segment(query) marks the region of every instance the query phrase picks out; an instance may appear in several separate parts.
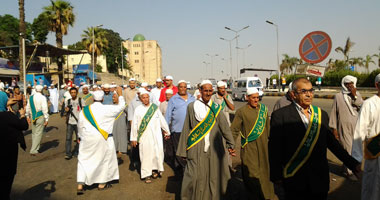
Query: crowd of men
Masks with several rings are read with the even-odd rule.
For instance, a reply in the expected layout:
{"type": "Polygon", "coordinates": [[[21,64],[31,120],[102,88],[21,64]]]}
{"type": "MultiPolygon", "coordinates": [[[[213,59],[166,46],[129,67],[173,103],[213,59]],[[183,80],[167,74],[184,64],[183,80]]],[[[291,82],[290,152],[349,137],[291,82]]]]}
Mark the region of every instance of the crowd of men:
{"type": "MultiPolygon", "coordinates": [[[[63,85],[57,96],[62,117],[66,117],[66,128],[65,159],[69,160],[77,156],[77,195],[84,194],[86,186],[97,184],[99,190],[112,188],[110,182],[119,179],[119,165],[123,163],[122,154],[130,154],[130,170],[137,170],[142,180],[149,185],[154,179],[162,177],[165,162],[173,169],[176,178],[181,181],[181,199],[213,199],[217,200],[226,198],[227,187],[233,170],[231,156],[235,156],[236,141],[241,141],[240,155],[243,181],[250,199],[275,199],[276,194],[279,199],[327,199],[329,187],[329,170],[327,158],[327,148],[344,163],[343,171],[349,179],[361,178],[361,163],[364,162],[364,173],[362,179],[362,199],[371,200],[380,200],[380,73],[374,80],[377,94],[364,101],[356,88],[357,77],[347,76],[342,79],[342,91],[335,95],[332,111],[329,118],[326,112],[313,104],[314,89],[311,82],[305,78],[298,78],[290,84],[288,93],[276,103],[270,118],[267,106],[259,101],[259,91],[253,87],[247,90],[247,104],[235,110],[234,102],[226,90],[227,85],[224,81],[217,82],[217,91],[214,91],[211,81],[205,80],[200,83],[198,89],[193,95],[188,92],[186,81],[181,80],[174,85],[172,76],[166,76],[163,80],[157,79],[155,89],[150,89],[147,83],[141,83],[138,89],[136,79],[130,78],[128,84],[121,87],[113,83],[109,84],[88,86],[84,83],[77,87],[73,85],[63,85]],[[230,111],[235,111],[234,120],[230,120],[230,111]]],[[[13,97],[5,101],[0,90],[0,105],[17,114],[21,121],[27,119],[32,128],[32,143],[29,155],[38,157],[42,134],[49,121],[48,97],[42,85],[37,85],[24,101],[26,106],[18,104],[20,110],[12,109],[14,104],[22,99],[22,95],[13,97]]],[[[21,140],[17,138],[13,143],[22,144],[21,140]]],[[[25,125],[19,127],[18,131],[27,129],[25,125]]]]}

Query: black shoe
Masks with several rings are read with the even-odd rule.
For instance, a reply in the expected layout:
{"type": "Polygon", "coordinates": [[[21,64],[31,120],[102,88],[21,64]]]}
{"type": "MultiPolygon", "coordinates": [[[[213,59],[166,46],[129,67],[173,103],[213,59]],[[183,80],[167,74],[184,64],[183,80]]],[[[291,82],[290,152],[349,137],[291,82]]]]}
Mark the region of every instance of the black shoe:
{"type": "Polygon", "coordinates": [[[70,160],[72,157],[67,155],[65,157],[66,160],[70,160]]]}
{"type": "Polygon", "coordinates": [[[121,165],[123,162],[124,161],[120,158],[117,158],[118,164],[119,165],[121,165]]]}

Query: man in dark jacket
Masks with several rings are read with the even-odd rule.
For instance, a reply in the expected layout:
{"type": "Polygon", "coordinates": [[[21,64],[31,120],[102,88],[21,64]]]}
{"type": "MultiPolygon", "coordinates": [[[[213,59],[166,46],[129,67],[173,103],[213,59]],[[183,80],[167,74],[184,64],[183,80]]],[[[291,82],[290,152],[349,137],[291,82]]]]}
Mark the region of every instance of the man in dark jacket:
{"type": "Polygon", "coordinates": [[[304,78],[298,78],[293,83],[293,93],[294,102],[290,105],[284,107],[272,113],[270,130],[269,145],[270,177],[272,182],[283,187],[285,192],[285,199],[294,200],[303,199],[314,200],[322,200],[327,198],[329,187],[329,171],[327,157],[327,148],[349,168],[355,173],[360,172],[360,163],[355,160],[346,152],[335,138],[328,126],[329,122],[328,116],[326,112],[317,107],[312,105],[313,94],[314,90],[310,81],[304,78]]]}
{"type": "MultiPolygon", "coordinates": [[[[18,143],[25,151],[26,147],[24,137],[22,131],[28,129],[28,123],[25,117],[25,112],[24,108],[19,109],[20,119],[15,115],[17,114],[10,112],[0,112],[0,126],[2,129],[2,138],[0,146],[0,152],[7,152],[2,155],[3,161],[2,169],[0,175],[3,184],[0,190],[1,192],[0,199],[9,199],[10,193],[17,167],[18,149],[18,143]]],[[[9,99],[8,105],[13,104],[14,99],[9,99]]]]}

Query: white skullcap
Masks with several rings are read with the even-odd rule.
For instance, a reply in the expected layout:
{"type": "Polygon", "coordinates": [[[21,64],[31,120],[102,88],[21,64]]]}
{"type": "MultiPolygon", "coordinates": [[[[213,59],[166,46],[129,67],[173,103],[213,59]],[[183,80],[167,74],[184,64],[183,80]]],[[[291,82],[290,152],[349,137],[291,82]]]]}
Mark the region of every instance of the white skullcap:
{"type": "Polygon", "coordinates": [[[43,86],[39,85],[38,84],[35,88],[35,89],[37,92],[41,92],[43,88],[43,86]]]}
{"type": "Polygon", "coordinates": [[[86,85],[86,84],[81,87],[83,88],[89,88],[89,85],[86,85]]]}
{"type": "Polygon", "coordinates": [[[31,86],[31,84],[28,84],[28,86],[31,86]]]}
{"type": "Polygon", "coordinates": [[[218,81],[217,86],[218,87],[224,87],[222,86],[226,87],[227,87],[227,86],[226,82],[222,81],[218,81]]]}
{"type": "Polygon", "coordinates": [[[52,86],[54,86],[54,84],[49,85],[52,86]]]}
{"type": "Polygon", "coordinates": [[[379,83],[380,81],[380,72],[375,78],[375,83],[379,83]]]}
{"type": "Polygon", "coordinates": [[[212,82],[209,80],[203,80],[200,85],[201,86],[208,84],[212,85],[212,82]]]}
{"type": "Polygon", "coordinates": [[[110,85],[109,84],[105,84],[104,83],[103,88],[108,89],[110,88],[110,85]]]}
{"type": "Polygon", "coordinates": [[[178,80],[178,85],[181,83],[186,83],[186,84],[188,83],[184,80],[180,80],[179,82],[178,80]]]}
{"type": "Polygon", "coordinates": [[[114,88],[118,87],[116,86],[118,85],[113,84],[109,87],[114,88]]]}
{"type": "Polygon", "coordinates": [[[137,93],[141,93],[145,91],[146,91],[145,88],[139,88],[137,91],[137,93]]]}
{"type": "Polygon", "coordinates": [[[45,87],[47,87],[47,85],[42,86],[45,87]]]}
{"type": "Polygon", "coordinates": [[[141,87],[147,87],[148,85],[148,83],[144,82],[142,84],[141,82],[141,87]]]}
{"type": "Polygon", "coordinates": [[[64,89],[65,87],[65,85],[61,85],[61,89],[64,89]]]}
{"type": "Polygon", "coordinates": [[[145,89],[140,92],[140,96],[144,94],[146,94],[150,95],[150,93],[146,90],[145,89]]]}
{"type": "Polygon", "coordinates": [[[135,78],[130,78],[129,81],[135,81],[135,78]]]}
{"type": "Polygon", "coordinates": [[[165,79],[172,80],[173,80],[173,77],[169,75],[165,77],[167,78],[165,79]]]}
{"type": "Polygon", "coordinates": [[[248,88],[247,92],[247,96],[249,96],[256,93],[260,93],[259,92],[257,88],[248,88]]]}
{"type": "Polygon", "coordinates": [[[123,85],[124,88],[127,88],[129,86],[127,85],[123,85]]]}
{"type": "Polygon", "coordinates": [[[99,87],[97,85],[93,85],[92,88],[94,89],[99,87]]]}
{"type": "Polygon", "coordinates": [[[173,90],[171,89],[167,89],[165,92],[165,94],[173,94],[173,90]]]}
{"type": "Polygon", "coordinates": [[[158,82],[162,82],[162,80],[163,79],[159,78],[155,81],[158,82]]]}
{"type": "Polygon", "coordinates": [[[105,93],[101,90],[98,90],[93,92],[94,100],[100,101],[103,100],[104,94],[105,93]]]}

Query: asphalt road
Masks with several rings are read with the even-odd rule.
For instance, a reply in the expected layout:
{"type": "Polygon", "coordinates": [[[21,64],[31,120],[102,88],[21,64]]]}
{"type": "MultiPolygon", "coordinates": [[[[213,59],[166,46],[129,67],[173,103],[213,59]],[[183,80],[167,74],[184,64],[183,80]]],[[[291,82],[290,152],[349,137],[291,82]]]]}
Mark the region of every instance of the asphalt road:
{"type": "MultiPolygon", "coordinates": [[[[173,172],[166,164],[163,178],[155,180],[150,184],[146,184],[141,181],[138,172],[129,170],[129,159],[126,154],[122,156],[124,163],[119,166],[120,176],[120,180],[118,184],[114,184],[111,189],[103,191],[99,191],[95,188],[90,188],[80,197],[76,197],[76,175],[77,159],[65,160],[64,155],[66,127],[62,118],[56,114],[51,116],[48,126],[42,140],[41,149],[41,154],[35,157],[30,157],[29,152],[31,144],[31,130],[27,130],[25,138],[28,147],[26,152],[19,150],[18,170],[14,182],[11,197],[11,199],[20,199],[25,200],[34,199],[38,200],[47,199],[59,200],[84,199],[134,199],[138,200],[153,199],[162,200],[176,199],[180,191],[180,181],[173,179],[173,172]]],[[[328,157],[330,161],[330,177],[331,186],[329,199],[342,199],[353,200],[360,199],[360,183],[350,181],[341,176],[339,169],[341,164],[334,156],[329,153],[328,157]]],[[[244,199],[244,187],[241,181],[239,170],[239,166],[240,160],[238,156],[233,159],[233,165],[238,171],[234,176],[233,187],[230,194],[230,199],[244,199]]],[[[320,107],[329,113],[331,109],[332,100],[326,99],[315,99],[314,104],[320,107]]],[[[266,104],[271,112],[274,104],[280,97],[263,97],[263,103],[266,104]]],[[[235,102],[237,108],[243,106],[246,102],[235,102]]]]}

